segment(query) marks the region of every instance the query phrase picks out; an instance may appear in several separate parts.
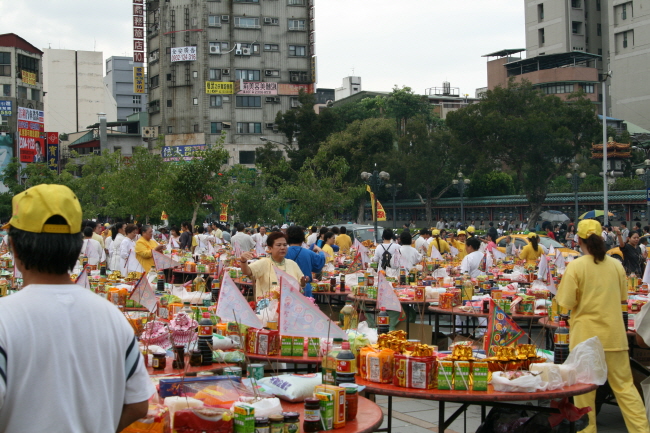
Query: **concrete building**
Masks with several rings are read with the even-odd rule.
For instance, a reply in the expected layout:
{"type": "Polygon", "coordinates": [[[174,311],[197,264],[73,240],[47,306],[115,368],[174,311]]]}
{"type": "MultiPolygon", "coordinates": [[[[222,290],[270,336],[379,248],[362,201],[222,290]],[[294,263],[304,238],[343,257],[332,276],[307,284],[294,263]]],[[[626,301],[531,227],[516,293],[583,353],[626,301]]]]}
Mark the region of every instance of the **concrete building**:
{"type": "Polygon", "coordinates": [[[277,113],[298,106],[297,96],[300,90],[313,94],[315,78],[314,12],[312,0],[285,0],[281,1],[239,0],[207,1],[183,0],[155,1],[147,2],[147,42],[150,126],[158,126],[167,146],[214,144],[224,131],[231,163],[254,164],[255,149],[263,144],[260,137],[282,143],[287,139],[274,128],[277,113]]]}
{"type": "Polygon", "coordinates": [[[147,102],[147,94],[142,94],[134,93],[133,88],[134,79],[133,76],[133,68],[144,65],[141,63],[133,63],[133,57],[113,56],[106,60],[106,74],[104,78],[104,83],[117,105],[117,121],[126,121],[128,116],[134,113],[146,112],[147,102]]]}
{"type": "MultiPolygon", "coordinates": [[[[644,128],[650,128],[650,81],[646,78],[650,73],[650,0],[525,0],[526,38],[526,50],[529,58],[546,55],[579,51],[602,56],[602,61],[595,66],[601,76],[609,71],[613,73],[608,83],[607,115],[627,120],[644,128]]],[[[602,92],[599,85],[597,89],[598,100],[602,102],[602,92]]]]}
{"type": "Polygon", "coordinates": [[[337,101],[346,98],[362,91],[361,77],[357,76],[350,76],[343,78],[341,87],[335,89],[335,100],[337,101]]]}
{"type": "Polygon", "coordinates": [[[103,54],[99,52],[51,49],[44,49],[43,62],[43,75],[44,79],[43,88],[46,95],[44,107],[45,115],[45,130],[66,133],[79,131],[96,122],[98,118],[98,113],[105,113],[109,121],[115,121],[117,108],[115,101],[103,82],[103,54]]]}

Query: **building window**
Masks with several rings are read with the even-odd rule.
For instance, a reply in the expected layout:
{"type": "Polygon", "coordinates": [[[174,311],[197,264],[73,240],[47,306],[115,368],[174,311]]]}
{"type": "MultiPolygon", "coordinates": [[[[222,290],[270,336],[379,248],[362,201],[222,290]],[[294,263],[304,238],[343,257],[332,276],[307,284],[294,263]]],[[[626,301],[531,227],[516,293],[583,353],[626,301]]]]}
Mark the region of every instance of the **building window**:
{"type": "Polygon", "coordinates": [[[307,71],[289,71],[290,78],[290,82],[295,83],[309,83],[309,75],[307,71]]]}
{"type": "Polygon", "coordinates": [[[172,81],[172,73],[167,73],[166,76],[166,80],[168,81],[172,81]]]}
{"type": "Polygon", "coordinates": [[[193,127],[193,131],[196,132],[200,132],[199,128],[199,124],[194,124],[193,127]]]}
{"type": "Polygon", "coordinates": [[[581,22],[573,21],[572,24],[572,33],[575,34],[582,34],[582,24],[581,22]]]}
{"type": "Polygon", "coordinates": [[[306,46],[290,45],[289,46],[289,56],[298,56],[302,57],[306,56],[306,46]]]}
{"type": "Polygon", "coordinates": [[[265,17],[264,20],[264,24],[267,25],[279,25],[279,18],[267,17],[265,17]]]}
{"type": "Polygon", "coordinates": [[[11,97],[11,85],[9,84],[6,84],[2,85],[2,96],[11,97]]]}
{"type": "Polygon", "coordinates": [[[209,53],[212,54],[220,54],[229,50],[229,43],[227,42],[209,42],[209,53]]]}
{"type": "Polygon", "coordinates": [[[571,2],[572,8],[581,8],[581,0],[572,0],[571,2]]]}
{"type": "Polygon", "coordinates": [[[220,133],[222,130],[222,122],[211,122],[211,134],[213,134],[220,133]]]}
{"type": "Polygon", "coordinates": [[[27,88],[23,86],[18,86],[17,89],[17,93],[16,97],[22,99],[28,99],[27,94],[27,88]]]}
{"type": "Polygon", "coordinates": [[[220,69],[216,69],[210,68],[209,71],[209,80],[221,80],[221,71],[220,69]]]}
{"type": "Polygon", "coordinates": [[[596,9],[597,11],[601,11],[601,0],[596,0],[596,9]]]}
{"type": "Polygon", "coordinates": [[[260,28],[260,20],[259,18],[247,17],[235,17],[234,20],[235,27],[240,28],[254,28],[252,29],[260,28]]]}
{"type": "Polygon", "coordinates": [[[193,105],[198,105],[198,98],[193,98],[193,105]]]}
{"type": "Polygon", "coordinates": [[[602,56],[603,52],[603,50],[599,48],[598,51],[598,55],[602,56]]]}
{"type": "Polygon", "coordinates": [[[259,134],[262,132],[261,123],[257,122],[237,122],[237,133],[242,134],[259,134]]]}
{"type": "Polygon", "coordinates": [[[599,22],[597,25],[597,36],[601,36],[602,34],[602,26],[599,22]]]}
{"type": "Polygon", "coordinates": [[[36,101],[40,101],[40,91],[36,89],[31,89],[31,100],[36,101]]]}
{"type": "Polygon", "coordinates": [[[538,44],[540,47],[545,45],[545,31],[543,28],[538,30],[538,44]]]}
{"type": "Polygon", "coordinates": [[[243,49],[250,48],[252,53],[255,54],[259,54],[260,50],[260,45],[258,44],[243,43],[239,43],[239,44],[242,50],[243,49]]]}
{"type": "Polygon", "coordinates": [[[277,44],[265,44],[264,46],[264,50],[267,51],[279,51],[279,45],[277,44]]]}
{"type": "Polygon", "coordinates": [[[270,77],[280,77],[280,71],[278,70],[265,70],[265,76],[270,77]]]}
{"type": "Polygon", "coordinates": [[[133,104],[139,105],[140,103],[141,105],[141,95],[133,95],[133,104]]]}
{"type": "Polygon", "coordinates": [[[302,19],[290,19],[288,23],[288,30],[293,31],[302,31],[306,30],[306,20],[302,19]]]}
{"type": "Polygon", "coordinates": [[[259,96],[236,96],[236,107],[254,107],[258,108],[261,107],[261,97],[259,96]]]}
{"type": "Polygon", "coordinates": [[[155,113],[160,111],[160,101],[158,100],[153,101],[149,102],[149,112],[151,113],[155,113]]]}
{"type": "Polygon", "coordinates": [[[171,107],[173,106],[173,102],[171,99],[166,101],[166,105],[167,107],[171,107]]]}
{"type": "Polygon", "coordinates": [[[18,62],[18,69],[23,70],[34,73],[36,76],[36,81],[38,82],[40,78],[39,75],[39,61],[38,59],[18,54],[17,58],[18,62]]]}
{"type": "Polygon", "coordinates": [[[11,76],[11,53],[7,52],[0,52],[0,76],[11,76]]]}
{"type": "Polygon", "coordinates": [[[627,5],[625,4],[623,4],[621,10],[622,8],[621,14],[622,20],[626,20],[627,18],[627,5]]]}
{"type": "Polygon", "coordinates": [[[304,6],[305,4],[305,0],[288,0],[288,5],[297,6],[304,6]]]}
{"type": "Polygon", "coordinates": [[[627,48],[628,46],[628,37],[627,33],[629,32],[623,32],[623,48],[627,48]]]}
{"type": "Polygon", "coordinates": [[[242,164],[251,164],[249,165],[255,164],[256,151],[239,151],[239,163],[242,164]]]}
{"type": "Polygon", "coordinates": [[[544,6],[543,4],[539,4],[537,7],[538,15],[538,21],[543,21],[544,17],[544,6]]]}
{"type": "Polygon", "coordinates": [[[299,101],[298,97],[290,97],[290,104],[291,108],[299,108],[301,105],[299,101]]]}
{"type": "Polygon", "coordinates": [[[154,88],[159,86],[159,75],[155,75],[150,78],[150,88],[154,88]]]}
{"type": "Polygon", "coordinates": [[[132,109],[132,113],[139,113],[141,112],[141,108],[139,107],[133,107],[132,109]]]}
{"type": "Polygon", "coordinates": [[[111,61],[110,59],[106,61],[106,71],[107,73],[111,71],[112,69],[112,59],[111,61]]]}
{"type": "Polygon", "coordinates": [[[583,86],[583,90],[584,92],[589,94],[593,94],[595,90],[594,85],[595,84],[586,84],[586,82],[583,86]]]}
{"type": "Polygon", "coordinates": [[[210,98],[210,107],[221,107],[223,103],[223,99],[221,95],[211,95],[210,98]]]}
{"type": "Polygon", "coordinates": [[[236,79],[238,80],[242,79],[245,81],[259,81],[260,79],[260,70],[237,69],[236,72],[236,79]]]}
{"type": "Polygon", "coordinates": [[[173,128],[172,126],[168,126],[167,129],[167,133],[169,134],[173,133],[173,128]]]}
{"type": "Polygon", "coordinates": [[[211,27],[219,27],[221,26],[221,22],[220,20],[221,16],[219,15],[209,15],[208,18],[208,26],[211,27]]]}

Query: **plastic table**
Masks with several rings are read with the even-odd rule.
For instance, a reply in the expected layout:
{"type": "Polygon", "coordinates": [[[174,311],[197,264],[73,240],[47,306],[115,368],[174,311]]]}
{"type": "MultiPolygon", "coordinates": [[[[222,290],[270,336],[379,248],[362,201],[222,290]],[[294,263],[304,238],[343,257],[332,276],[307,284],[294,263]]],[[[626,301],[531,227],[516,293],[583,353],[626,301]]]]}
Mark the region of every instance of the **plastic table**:
{"type": "MultiPolygon", "coordinates": [[[[358,409],[356,419],[346,423],[345,427],[334,430],[337,433],[365,433],[374,432],[383,423],[383,412],[379,406],[366,398],[359,396],[358,409]]],[[[304,421],[304,402],[294,403],[283,401],[281,403],[284,411],[289,412],[299,412],[301,423],[300,431],[302,431],[302,421],[304,421]]]]}
{"type": "MultiPolygon", "coordinates": [[[[265,362],[270,365],[272,363],[285,363],[294,365],[294,369],[287,369],[287,371],[292,371],[296,373],[298,372],[298,365],[307,365],[307,372],[318,371],[318,366],[322,365],[322,357],[311,357],[307,356],[307,351],[304,351],[302,356],[265,355],[252,354],[248,353],[246,355],[251,362],[258,363],[263,363],[265,362]]],[[[279,372],[285,370],[276,370],[279,372]]]]}
{"type": "MultiPolygon", "coordinates": [[[[428,299],[424,301],[416,301],[412,299],[400,299],[400,304],[405,305],[411,306],[418,312],[422,314],[427,311],[427,307],[429,303],[435,301],[432,299],[428,299]]],[[[367,303],[376,304],[378,300],[368,298],[365,296],[359,296],[351,294],[348,297],[348,299],[352,300],[356,303],[359,303],[364,305],[367,303]]],[[[410,321],[406,320],[406,331],[408,336],[410,329],[410,321]]],[[[376,308],[375,311],[376,314],[376,308]]]]}
{"type": "MultiPolygon", "coordinates": [[[[398,387],[391,384],[380,384],[357,378],[355,382],[359,385],[366,386],[365,393],[372,395],[383,395],[388,396],[388,425],[386,429],[378,430],[390,432],[392,427],[392,397],[401,397],[439,401],[439,408],[438,431],[445,431],[457,417],[461,414],[471,405],[481,405],[482,420],[485,419],[485,406],[521,409],[549,413],[559,413],[558,409],[546,407],[530,406],[524,403],[531,401],[556,399],[584,394],[597,389],[598,385],[586,384],[579,384],[557,390],[531,393],[515,393],[494,391],[492,385],[488,385],[488,391],[468,391],[440,390],[434,389],[428,390],[398,387]],[[456,410],[449,418],[445,418],[445,402],[454,402],[461,403],[461,407],[456,410]],[[522,404],[516,404],[511,402],[522,402],[522,404]]],[[[571,431],[575,433],[575,423],[571,423],[571,431]]]]}

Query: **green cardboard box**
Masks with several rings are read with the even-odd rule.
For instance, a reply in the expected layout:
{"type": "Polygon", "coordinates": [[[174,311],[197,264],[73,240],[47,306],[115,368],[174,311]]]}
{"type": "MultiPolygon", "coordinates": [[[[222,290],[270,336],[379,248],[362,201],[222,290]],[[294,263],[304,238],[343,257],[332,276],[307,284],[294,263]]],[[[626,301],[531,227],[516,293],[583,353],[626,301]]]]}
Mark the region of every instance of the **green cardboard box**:
{"type": "Polygon", "coordinates": [[[298,356],[302,357],[304,353],[304,337],[293,337],[292,354],[292,356],[298,356]]]}
{"type": "Polygon", "coordinates": [[[254,407],[246,404],[239,404],[234,407],[234,433],[255,433],[255,420],[254,407]]]}
{"type": "Polygon", "coordinates": [[[472,368],[472,373],[473,381],[472,390],[477,391],[487,391],[488,387],[488,366],[487,362],[482,362],[474,361],[472,368]]]}
{"type": "Polygon", "coordinates": [[[292,353],[293,337],[289,336],[281,336],[281,355],[284,356],[292,356],[293,352],[292,353]]]}
{"type": "Polygon", "coordinates": [[[316,398],[320,400],[321,429],[324,431],[333,429],[334,407],[333,395],[329,393],[321,392],[315,394],[316,398]]]}
{"type": "Polygon", "coordinates": [[[470,390],[470,361],[456,361],[454,368],[454,390],[470,390]]]}
{"type": "Polygon", "coordinates": [[[317,357],[319,356],[320,348],[320,339],[317,337],[312,337],[308,338],[308,357],[317,357]]]}

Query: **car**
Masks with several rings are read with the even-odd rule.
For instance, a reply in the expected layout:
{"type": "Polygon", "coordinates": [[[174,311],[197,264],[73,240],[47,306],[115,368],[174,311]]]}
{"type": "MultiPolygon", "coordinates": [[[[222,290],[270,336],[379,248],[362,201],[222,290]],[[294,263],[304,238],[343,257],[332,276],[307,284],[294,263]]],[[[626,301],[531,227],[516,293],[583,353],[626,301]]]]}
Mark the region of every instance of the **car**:
{"type": "MultiPolygon", "coordinates": [[[[607,251],[607,255],[608,255],[622,262],[623,262],[623,256],[624,256],[620,248],[620,246],[617,246],[607,251]]],[[[646,234],[641,237],[640,241],[644,239],[647,241],[645,242],[650,242],[650,234],[646,234]]]]}
{"type": "MultiPolygon", "coordinates": [[[[540,244],[544,246],[546,249],[550,249],[552,245],[555,250],[560,250],[565,258],[570,255],[577,257],[581,256],[579,252],[566,247],[555,240],[545,235],[538,235],[540,238],[540,244]]],[[[529,244],[529,240],[525,234],[514,234],[509,236],[513,238],[516,247],[519,251],[529,244]]],[[[497,249],[503,253],[505,253],[506,243],[506,236],[503,236],[497,239],[497,249]]]]}
{"type": "MultiPolygon", "coordinates": [[[[337,227],[345,227],[349,236],[353,239],[355,238],[359,240],[359,242],[363,242],[367,240],[373,240],[374,229],[374,225],[352,224],[341,224],[339,225],[334,225],[328,226],[328,228],[337,227]]],[[[378,238],[376,242],[381,242],[381,235],[383,231],[383,227],[378,226],[378,234],[374,237],[378,238]]]]}

